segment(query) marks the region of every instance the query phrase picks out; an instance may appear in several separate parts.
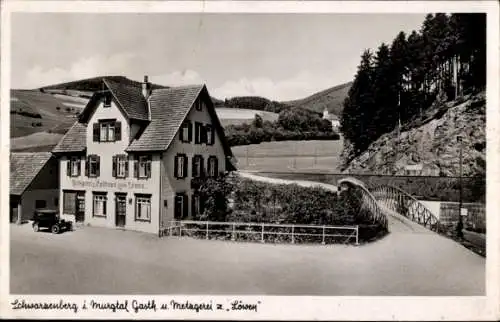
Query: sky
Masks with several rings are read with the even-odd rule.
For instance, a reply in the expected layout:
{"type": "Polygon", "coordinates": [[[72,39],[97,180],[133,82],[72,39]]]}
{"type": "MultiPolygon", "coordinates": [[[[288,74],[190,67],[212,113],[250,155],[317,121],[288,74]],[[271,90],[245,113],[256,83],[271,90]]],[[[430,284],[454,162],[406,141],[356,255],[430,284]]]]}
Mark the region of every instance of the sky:
{"type": "Polygon", "coordinates": [[[374,50],[383,42],[390,44],[399,31],[419,30],[426,14],[297,14],[157,13],[153,14],[125,13],[102,14],[88,13],[12,13],[11,88],[29,89],[63,82],[104,75],[122,75],[140,82],[146,74],[151,82],[168,86],[205,83],[212,96],[222,99],[237,96],[257,95],[276,100],[289,100],[302,98],[327,88],[353,80],[363,50],[369,48],[374,50]]]}

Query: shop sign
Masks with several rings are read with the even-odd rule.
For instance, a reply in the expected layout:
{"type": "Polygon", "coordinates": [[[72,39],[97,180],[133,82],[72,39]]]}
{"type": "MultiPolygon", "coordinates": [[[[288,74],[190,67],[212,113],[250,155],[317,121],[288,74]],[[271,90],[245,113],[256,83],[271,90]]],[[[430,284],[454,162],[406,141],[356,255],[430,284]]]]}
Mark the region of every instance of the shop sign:
{"type": "Polygon", "coordinates": [[[146,189],[144,183],[139,183],[127,181],[122,181],[116,182],[116,181],[94,180],[85,180],[71,179],[73,187],[78,188],[83,188],[106,189],[128,190],[132,189],[134,190],[141,189],[146,189]]]}

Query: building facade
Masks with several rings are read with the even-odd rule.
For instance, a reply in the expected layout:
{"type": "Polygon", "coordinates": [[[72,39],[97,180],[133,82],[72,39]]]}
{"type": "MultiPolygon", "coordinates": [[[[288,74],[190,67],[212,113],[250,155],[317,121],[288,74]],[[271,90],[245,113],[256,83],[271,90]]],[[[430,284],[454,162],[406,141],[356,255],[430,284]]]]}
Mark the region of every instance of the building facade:
{"type": "Polygon", "coordinates": [[[58,156],[60,167],[60,212],[63,217],[78,224],[119,228],[156,233],[171,221],[193,217],[202,210],[201,198],[193,182],[209,177],[214,177],[225,171],[235,169],[231,161],[232,155],[208,92],[204,85],[153,89],[146,76],[141,88],[103,78],[103,90],[94,94],[78,120],[54,149],[53,153],[58,156]]]}
{"type": "Polygon", "coordinates": [[[59,205],[59,200],[58,163],[50,152],[11,152],[10,157],[10,222],[21,223],[31,220],[36,209],[58,209],[59,205]]]}
{"type": "Polygon", "coordinates": [[[340,122],[339,118],[335,115],[334,114],[330,114],[328,110],[325,108],[323,112],[323,119],[327,120],[331,122],[332,128],[334,131],[338,131],[340,127],[340,122]]]}

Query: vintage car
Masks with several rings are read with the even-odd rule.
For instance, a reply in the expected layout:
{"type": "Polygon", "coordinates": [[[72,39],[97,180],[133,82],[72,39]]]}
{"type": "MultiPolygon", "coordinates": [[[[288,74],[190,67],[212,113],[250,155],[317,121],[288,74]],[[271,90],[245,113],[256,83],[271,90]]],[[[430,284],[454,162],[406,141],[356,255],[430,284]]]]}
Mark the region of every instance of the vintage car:
{"type": "Polygon", "coordinates": [[[72,231],[72,223],[59,218],[58,210],[41,209],[37,209],[34,213],[32,226],[34,231],[37,232],[42,228],[48,228],[52,233],[57,234],[63,231],[72,231]]]}

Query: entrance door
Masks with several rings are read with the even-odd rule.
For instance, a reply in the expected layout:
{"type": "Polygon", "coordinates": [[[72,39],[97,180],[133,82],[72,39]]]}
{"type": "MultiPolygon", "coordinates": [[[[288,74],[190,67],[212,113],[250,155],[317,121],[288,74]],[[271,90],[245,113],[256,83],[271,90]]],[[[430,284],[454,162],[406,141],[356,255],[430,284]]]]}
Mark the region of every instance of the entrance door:
{"type": "Polygon", "coordinates": [[[84,222],[85,214],[85,197],[84,192],[77,192],[76,199],[76,207],[75,218],[75,222],[79,223],[84,222]]]}
{"type": "Polygon", "coordinates": [[[126,223],[126,195],[124,194],[118,194],[116,195],[115,216],[116,226],[119,227],[124,227],[126,223]]]}

